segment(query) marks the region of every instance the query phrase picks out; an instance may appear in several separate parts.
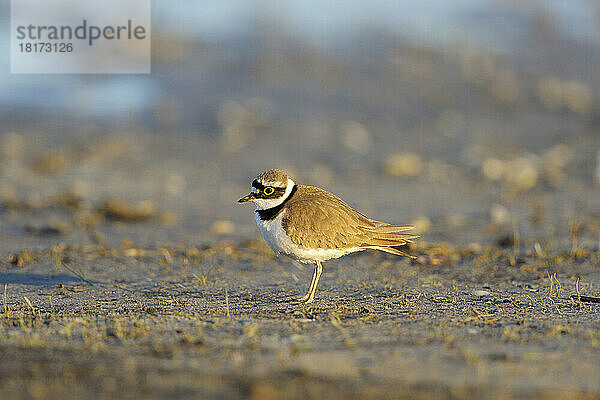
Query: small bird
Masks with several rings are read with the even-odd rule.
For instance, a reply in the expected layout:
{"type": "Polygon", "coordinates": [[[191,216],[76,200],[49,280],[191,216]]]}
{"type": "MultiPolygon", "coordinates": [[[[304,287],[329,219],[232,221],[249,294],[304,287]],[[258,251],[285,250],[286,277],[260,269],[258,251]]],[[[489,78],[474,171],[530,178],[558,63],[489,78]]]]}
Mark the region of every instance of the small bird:
{"type": "Polygon", "coordinates": [[[401,256],[414,257],[393,247],[405,245],[419,236],[405,232],[414,228],[410,225],[394,225],[369,218],[353,209],[340,198],[318,187],[296,184],[283,170],[271,169],[260,174],[252,182],[251,192],[238,200],[239,203],[252,202],[256,205],[255,220],[266,242],[277,255],[284,255],[306,264],[314,263],[315,267],[311,283],[307,293],[297,301],[304,303],[313,302],[319,279],[322,273],[322,262],[341,257],[350,253],[371,249],[379,250],[401,256]]]}

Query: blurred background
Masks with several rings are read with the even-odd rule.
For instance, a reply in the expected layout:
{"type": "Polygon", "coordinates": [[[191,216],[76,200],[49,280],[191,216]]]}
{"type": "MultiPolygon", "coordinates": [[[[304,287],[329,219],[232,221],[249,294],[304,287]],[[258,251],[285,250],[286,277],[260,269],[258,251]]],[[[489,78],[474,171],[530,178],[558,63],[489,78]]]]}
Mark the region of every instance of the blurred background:
{"type": "Polygon", "coordinates": [[[82,244],[88,242],[196,245],[212,241],[258,238],[251,207],[239,205],[235,201],[249,190],[251,179],[266,168],[286,168],[296,181],[325,187],[368,215],[387,221],[415,224],[426,242],[446,241],[458,245],[501,242],[519,232],[523,248],[543,241],[559,248],[571,248],[573,237],[591,248],[598,249],[600,206],[600,8],[598,0],[515,0],[341,1],[154,1],[152,7],[152,73],[148,75],[22,75],[9,73],[9,1],[0,1],[0,159],[0,253],[62,242],[82,244]]]}

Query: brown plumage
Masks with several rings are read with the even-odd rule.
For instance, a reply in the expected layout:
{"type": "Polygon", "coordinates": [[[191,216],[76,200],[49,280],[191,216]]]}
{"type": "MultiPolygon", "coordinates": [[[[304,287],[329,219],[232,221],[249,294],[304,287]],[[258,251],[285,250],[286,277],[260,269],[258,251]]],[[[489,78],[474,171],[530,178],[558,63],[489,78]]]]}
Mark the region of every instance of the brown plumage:
{"type": "Polygon", "coordinates": [[[347,254],[368,249],[374,249],[401,256],[414,257],[396,248],[409,243],[419,236],[405,232],[414,228],[409,225],[394,225],[369,218],[355,210],[338,197],[320,188],[296,184],[284,171],[275,169],[263,172],[253,180],[250,193],[237,201],[242,203],[252,202],[256,205],[255,218],[263,236],[271,248],[278,254],[285,254],[303,263],[314,262],[316,266],[308,292],[299,301],[309,303],[313,301],[322,270],[322,262],[334,258],[338,258],[347,254]]]}
{"type": "Polygon", "coordinates": [[[277,169],[271,169],[262,173],[257,179],[258,179],[259,177],[262,182],[280,182],[285,184],[287,181],[287,175],[284,171],[277,169]]]}
{"type": "Polygon", "coordinates": [[[332,249],[371,248],[398,254],[399,251],[391,251],[390,246],[400,246],[409,243],[419,236],[404,232],[413,228],[409,225],[393,225],[368,218],[352,208],[340,198],[318,187],[298,185],[296,193],[286,204],[286,211],[283,217],[283,228],[294,243],[309,248],[332,249]]]}

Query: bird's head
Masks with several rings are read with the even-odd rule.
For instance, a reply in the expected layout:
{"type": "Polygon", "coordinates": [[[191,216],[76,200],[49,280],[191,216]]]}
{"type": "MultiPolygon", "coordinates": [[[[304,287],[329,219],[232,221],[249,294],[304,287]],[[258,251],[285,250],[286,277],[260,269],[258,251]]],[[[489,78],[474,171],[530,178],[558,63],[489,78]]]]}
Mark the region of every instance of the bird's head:
{"type": "Polygon", "coordinates": [[[272,169],[264,172],[259,175],[252,181],[252,185],[250,193],[237,201],[240,203],[249,202],[253,202],[258,210],[273,208],[277,206],[286,200],[291,193],[295,183],[284,171],[277,169],[272,169]]]}

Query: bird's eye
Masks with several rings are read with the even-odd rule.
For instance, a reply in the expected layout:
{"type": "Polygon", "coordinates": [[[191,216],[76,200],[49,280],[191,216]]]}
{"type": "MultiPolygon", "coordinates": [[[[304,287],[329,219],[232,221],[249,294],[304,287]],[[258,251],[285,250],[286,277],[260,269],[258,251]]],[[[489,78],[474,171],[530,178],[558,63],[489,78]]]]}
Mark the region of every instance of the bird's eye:
{"type": "Polygon", "coordinates": [[[265,195],[267,195],[268,196],[273,194],[275,190],[274,189],[273,187],[268,186],[266,187],[265,187],[263,191],[265,195]]]}

